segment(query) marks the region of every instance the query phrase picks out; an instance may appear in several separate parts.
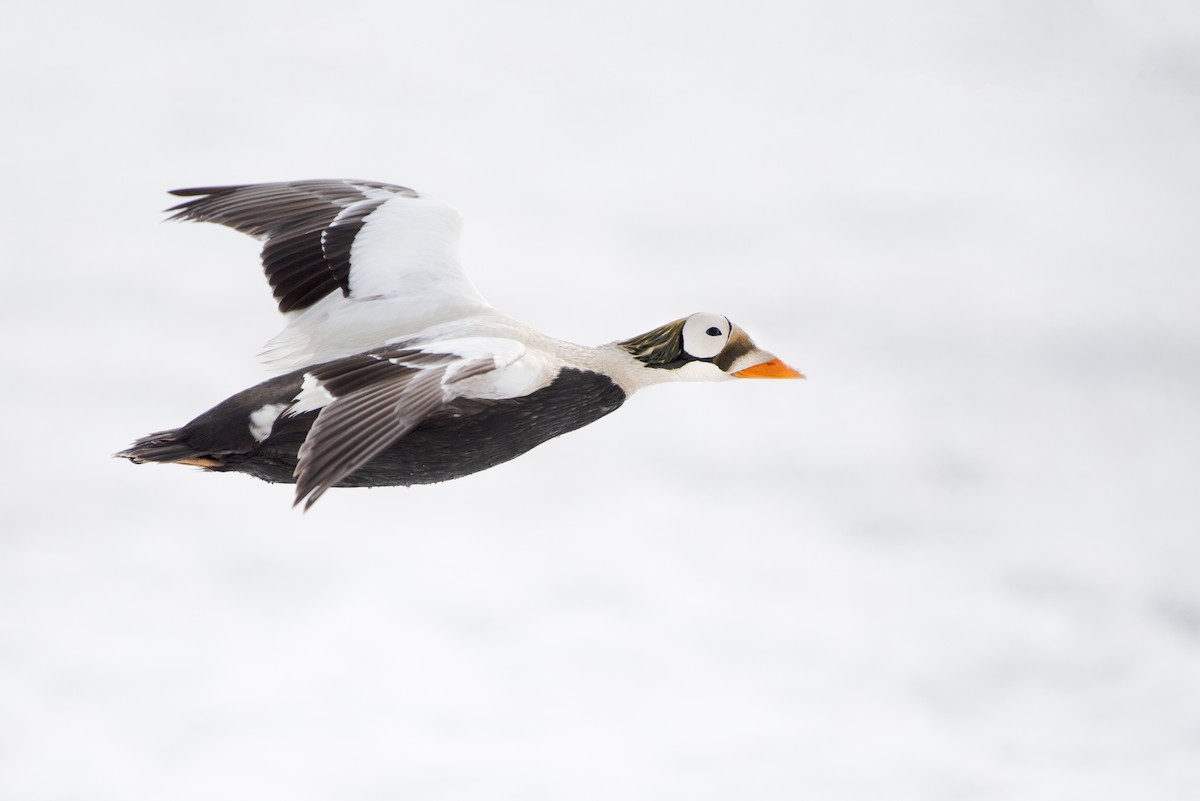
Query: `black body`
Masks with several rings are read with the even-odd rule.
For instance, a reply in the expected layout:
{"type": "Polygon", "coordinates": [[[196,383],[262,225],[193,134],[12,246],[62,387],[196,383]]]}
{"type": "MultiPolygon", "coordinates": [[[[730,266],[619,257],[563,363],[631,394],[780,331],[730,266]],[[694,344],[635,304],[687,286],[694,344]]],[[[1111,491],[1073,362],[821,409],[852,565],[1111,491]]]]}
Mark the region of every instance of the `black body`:
{"type": "MultiPolygon", "coordinates": [[[[496,401],[458,399],[429,418],[335,486],[384,486],[435,483],[465,476],[511,460],[544,442],[588,424],[616,410],[627,396],[607,375],[564,368],[549,386],[521,398],[496,401]]],[[[258,443],[250,432],[250,415],[267,404],[290,404],[299,392],[306,369],[269,380],[233,396],[178,429],[146,436],[120,455],[135,461],[183,462],[202,466],[210,470],[243,472],[269,482],[293,483],[299,449],[316,417],[317,411],[277,418],[269,437],[258,443]]]]}

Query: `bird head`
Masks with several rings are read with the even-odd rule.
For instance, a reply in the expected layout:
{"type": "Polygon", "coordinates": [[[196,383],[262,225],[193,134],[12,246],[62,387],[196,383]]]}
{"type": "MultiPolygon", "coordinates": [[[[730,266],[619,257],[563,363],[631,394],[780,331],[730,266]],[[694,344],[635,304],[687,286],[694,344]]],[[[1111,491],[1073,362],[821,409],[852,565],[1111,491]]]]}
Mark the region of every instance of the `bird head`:
{"type": "Polygon", "coordinates": [[[720,380],[726,378],[805,378],[803,374],[787,365],[772,354],[758,347],[745,332],[722,315],[700,312],[667,324],[639,336],[618,342],[620,346],[647,368],[666,371],[661,377],[667,380],[720,380]]]}

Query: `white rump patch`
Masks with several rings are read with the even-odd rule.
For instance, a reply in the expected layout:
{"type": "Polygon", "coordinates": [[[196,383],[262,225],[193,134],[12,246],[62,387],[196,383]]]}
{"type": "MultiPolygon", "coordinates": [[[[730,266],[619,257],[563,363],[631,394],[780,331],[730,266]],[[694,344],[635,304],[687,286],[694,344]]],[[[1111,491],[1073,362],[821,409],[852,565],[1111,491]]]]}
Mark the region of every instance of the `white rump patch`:
{"type": "Polygon", "coordinates": [[[266,404],[250,414],[249,421],[250,432],[257,442],[262,442],[270,435],[274,423],[283,411],[288,408],[288,404],[278,403],[280,404],[266,404]]]}

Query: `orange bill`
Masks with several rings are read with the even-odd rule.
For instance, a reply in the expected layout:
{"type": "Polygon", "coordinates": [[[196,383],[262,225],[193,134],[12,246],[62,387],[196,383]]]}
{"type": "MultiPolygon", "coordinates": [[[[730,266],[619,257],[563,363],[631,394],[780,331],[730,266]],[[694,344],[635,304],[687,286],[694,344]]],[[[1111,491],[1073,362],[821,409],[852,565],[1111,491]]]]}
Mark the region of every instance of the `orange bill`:
{"type": "Polygon", "coordinates": [[[803,374],[776,358],[733,373],[734,376],[744,378],[806,378],[803,374]]]}

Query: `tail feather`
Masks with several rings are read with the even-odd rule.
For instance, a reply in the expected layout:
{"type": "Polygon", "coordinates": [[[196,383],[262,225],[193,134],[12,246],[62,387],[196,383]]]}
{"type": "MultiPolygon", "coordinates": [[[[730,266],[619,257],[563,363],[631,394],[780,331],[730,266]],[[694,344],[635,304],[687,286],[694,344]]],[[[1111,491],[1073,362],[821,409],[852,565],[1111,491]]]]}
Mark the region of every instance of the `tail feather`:
{"type": "Polygon", "coordinates": [[[149,434],[139,439],[130,447],[113,455],[118,458],[126,458],[135,463],[140,464],[150,462],[184,464],[209,468],[223,467],[226,463],[221,455],[200,451],[188,444],[181,428],[149,434]]]}

